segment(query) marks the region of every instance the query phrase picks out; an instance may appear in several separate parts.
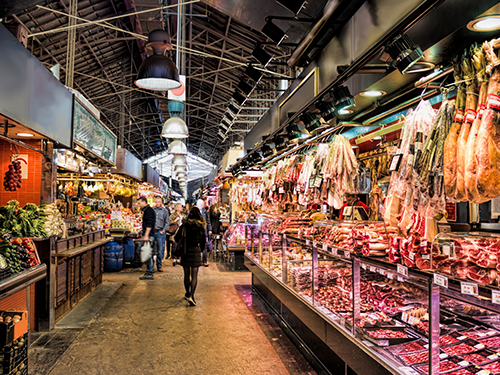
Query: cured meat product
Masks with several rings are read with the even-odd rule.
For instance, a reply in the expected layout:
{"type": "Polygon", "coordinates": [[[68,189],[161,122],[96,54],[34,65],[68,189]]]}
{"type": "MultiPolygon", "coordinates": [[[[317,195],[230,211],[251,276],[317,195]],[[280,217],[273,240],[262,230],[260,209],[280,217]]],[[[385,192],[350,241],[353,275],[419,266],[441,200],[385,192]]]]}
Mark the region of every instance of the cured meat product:
{"type": "Polygon", "coordinates": [[[488,101],[478,133],[476,149],[477,163],[477,186],[478,192],[482,199],[491,199],[500,195],[500,155],[500,139],[498,135],[500,132],[500,119],[499,115],[500,107],[500,98],[497,93],[500,91],[500,67],[498,67],[498,59],[493,48],[497,47],[499,40],[494,40],[490,42],[486,42],[483,46],[489,61],[487,71],[493,70],[488,89],[488,101]]]}
{"type": "MultiPolygon", "coordinates": [[[[453,370],[460,369],[461,366],[456,363],[449,360],[444,360],[446,361],[440,361],[440,365],[439,370],[440,373],[453,370]]],[[[417,369],[427,374],[429,373],[428,367],[427,363],[426,365],[418,366],[417,369]]]]}
{"type": "Polygon", "coordinates": [[[367,331],[368,335],[374,338],[380,339],[399,338],[407,338],[408,336],[405,332],[401,331],[397,331],[388,329],[379,329],[381,330],[371,331],[367,331]]]}
{"type": "Polygon", "coordinates": [[[462,59],[461,66],[462,64],[463,78],[467,81],[466,92],[466,96],[465,115],[457,141],[457,173],[455,198],[460,201],[464,201],[466,199],[465,186],[465,162],[466,158],[465,154],[471,126],[475,119],[478,99],[477,90],[477,86],[475,78],[474,57],[475,50],[471,47],[470,56],[466,50],[466,56],[462,59]]]}
{"type": "Polygon", "coordinates": [[[478,81],[481,83],[479,93],[479,98],[478,102],[477,115],[471,127],[468,140],[467,141],[465,157],[465,172],[464,176],[465,180],[465,191],[467,200],[476,203],[482,203],[486,200],[479,195],[477,188],[477,183],[476,178],[477,168],[476,149],[478,132],[480,127],[484,111],[487,103],[488,85],[488,77],[486,73],[486,58],[482,49],[479,58],[478,81]]]}
{"type": "Polygon", "coordinates": [[[461,356],[462,359],[467,361],[475,365],[480,365],[482,364],[491,361],[487,357],[477,353],[472,353],[474,354],[469,354],[461,356]]]}
{"type": "Polygon", "coordinates": [[[444,335],[446,336],[441,336],[439,342],[440,347],[442,347],[454,344],[458,342],[459,342],[459,340],[449,335],[444,335]]]}
{"type": "Polygon", "coordinates": [[[489,348],[500,348],[500,336],[496,336],[491,338],[480,339],[479,342],[489,348]]]}
{"type": "Polygon", "coordinates": [[[410,353],[417,352],[425,350],[425,348],[422,344],[417,341],[418,342],[411,342],[393,346],[387,348],[388,351],[395,355],[397,354],[410,353]]]}
{"type": "Polygon", "coordinates": [[[490,371],[490,375],[495,375],[500,373],[500,362],[497,361],[487,365],[482,366],[483,370],[485,370],[490,371]]]}
{"type": "Polygon", "coordinates": [[[477,266],[469,266],[468,269],[468,276],[470,279],[482,284],[488,285],[493,284],[496,279],[497,275],[497,271],[494,269],[487,269],[481,268],[477,266]]]}
{"type": "Polygon", "coordinates": [[[469,261],[466,259],[460,259],[453,263],[451,267],[451,275],[452,275],[459,278],[466,279],[468,276],[468,271],[469,261]]]}
{"type": "Polygon", "coordinates": [[[405,354],[400,356],[399,358],[407,365],[413,365],[428,362],[429,358],[428,351],[424,351],[420,352],[411,354],[405,354]]]}
{"type": "Polygon", "coordinates": [[[455,345],[444,348],[442,350],[448,354],[452,356],[456,356],[471,353],[477,350],[476,348],[465,343],[461,343],[456,345],[455,345]]]}

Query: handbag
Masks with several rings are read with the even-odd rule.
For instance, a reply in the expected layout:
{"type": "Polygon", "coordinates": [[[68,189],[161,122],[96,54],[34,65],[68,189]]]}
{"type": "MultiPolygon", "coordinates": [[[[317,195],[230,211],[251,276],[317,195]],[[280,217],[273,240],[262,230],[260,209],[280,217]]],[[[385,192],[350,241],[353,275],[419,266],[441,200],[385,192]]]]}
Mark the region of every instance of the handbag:
{"type": "Polygon", "coordinates": [[[171,224],[170,224],[168,229],[167,230],[167,234],[171,235],[175,235],[176,232],[179,227],[179,224],[175,223],[171,224]]]}
{"type": "Polygon", "coordinates": [[[181,240],[177,243],[174,251],[173,254],[174,257],[180,257],[186,254],[186,228],[184,225],[182,228],[182,236],[181,240]]]}
{"type": "Polygon", "coordinates": [[[213,250],[213,245],[211,241],[207,235],[206,241],[206,245],[207,249],[208,252],[212,252],[213,250]]]}
{"type": "Polygon", "coordinates": [[[140,257],[142,263],[147,262],[152,256],[152,250],[153,250],[150,242],[148,240],[146,243],[145,241],[142,247],[141,246],[140,257]]]}

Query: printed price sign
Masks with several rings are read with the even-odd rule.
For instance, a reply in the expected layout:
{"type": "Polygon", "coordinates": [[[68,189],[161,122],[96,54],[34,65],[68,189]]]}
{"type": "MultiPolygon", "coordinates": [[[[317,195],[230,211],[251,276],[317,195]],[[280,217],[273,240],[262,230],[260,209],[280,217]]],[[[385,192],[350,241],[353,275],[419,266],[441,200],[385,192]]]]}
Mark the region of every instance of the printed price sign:
{"type": "Polygon", "coordinates": [[[328,251],[328,246],[325,242],[323,245],[322,243],[322,250],[326,252],[328,251]]]}
{"type": "Polygon", "coordinates": [[[397,267],[397,272],[402,275],[406,277],[408,277],[408,269],[407,267],[400,264],[398,264],[397,267]]]}
{"type": "Polygon", "coordinates": [[[451,249],[450,245],[443,245],[443,254],[449,256],[451,255],[451,249]]]}
{"type": "Polygon", "coordinates": [[[408,324],[413,325],[415,325],[418,320],[418,319],[413,316],[409,316],[408,319],[408,324]]]}
{"type": "Polygon", "coordinates": [[[383,276],[386,276],[387,272],[385,269],[379,268],[378,271],[379,274],[383,276]]]}
{"type": "Polygon", "coordinates": [[[362,263],[361,262],[361,267],[365,270],[366,270],[368,266],[366,265],[368,264],[362,263]]]}
{"type": "Polygon", "coordinates": [[[430,258],[430,254],[423,254],[421,255],[422,259],[427,260],[431,259],[430,258]]]}
{"type": "Polygon", "coordinates": [[[348,250],[344,250],[344,256],[346,259],[350,259],[350,251],[348,250]]]}
{"type": "Polygon", "coordinates": [[[409,315],[405,312],[403,312],[401,318],[403,322],[408,323],[408,321],[409,315]]]}
{"type": "Polygon", "coordinates": [[[492,293],[492,303],[496,304],[500,304],[500,291],[498,290],[493,290],[492,293]]]}
{"type": "Polygon", "coordinates": [[[391,272],[387,272],[387,278],[391,280],[395,279],[394,278],[394,274],[391,272]]]}
{"type": "Polygon", "coordinates": [[[336,247],[332,247],[331,252],[333,255],[337,255],[338,253],[338,248],[336,247]]]}
{"type": "Polygon", "coordinates": [[[373,266],[370,266],[369,268],[370,272],[376,273],[377,271],[377,267],[373,266]]]}
{"type": "Polygon", "coordinates": [[[309,246],[310,244],[310,240],[308,239],[306,239],[306,246],[309,246]]]}
{"type": "Polygon", "coordinates": [[[461,286],[461,292],[462,294],[478,296],[478,287],[477,283],[467,282],[460,282],[461,286]]]}
{"type": "Polygon", "coordinates": [[[434,274],[434,284],[438,285],[445,288],[448,288],[448,277],[442,275],[436,274],[434,274]]]}
{"type": "Polygon", "coordinates": [[[317,242],[315,241],[313,241],[312,244],[313,247],[317,247],[317,242]]]}
{"type": "Polygon", "coordinates": [[[407,253],[409,254],[409,258],[410,260],[414,260],[415,258],[415,253],[411,252],[407,253]]]}
{"type": "Polygon", "coordinates": [[[280,186],[279,189],[279,194],[284,194],[285,192],[284,188],[280,186]]]}
{"type": "Polygon", "coordinates": [[[401,276],[398,275],[397,277],[397,281],[400,282],[405,282],[405,279],[401,276]]]}

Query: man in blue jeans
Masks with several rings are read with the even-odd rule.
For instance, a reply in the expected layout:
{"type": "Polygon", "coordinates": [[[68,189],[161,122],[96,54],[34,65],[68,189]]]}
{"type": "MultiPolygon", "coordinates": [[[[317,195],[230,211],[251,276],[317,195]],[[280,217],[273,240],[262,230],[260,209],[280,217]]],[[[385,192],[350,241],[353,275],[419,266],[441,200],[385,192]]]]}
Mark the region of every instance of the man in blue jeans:
{"type": "MultiPolygon", "coordinates": [[[[153,234],[154,229],[156,220],[155,215],[154,209],[150,207],[145,197],[139,197],[137,203],[141,209],[143,213],[142,222],[143,222],[142,229],[142,233],[143,237],[142,242],[140,246],[143,247],[144,243],[150,241],[150,234],[153,234]]],[[[153,280],[153,259],[152,257],[146,262],[147,268],[146,274],[140,277],[140,280],[153,280]]]]}
{"type": "Polygon", "coordinates": [[[165,246],[166,240],[167,231],[169,227],[169,213],[167,209],[164,205],[162,197],[158,196],[155,199],[155,205],[154,209],[156,217],[156,220],[154,234],[157,244],[158,252],[156,260],[158,272],[163,272],[162,265],[162,261],[164,257],[165,246]]]}

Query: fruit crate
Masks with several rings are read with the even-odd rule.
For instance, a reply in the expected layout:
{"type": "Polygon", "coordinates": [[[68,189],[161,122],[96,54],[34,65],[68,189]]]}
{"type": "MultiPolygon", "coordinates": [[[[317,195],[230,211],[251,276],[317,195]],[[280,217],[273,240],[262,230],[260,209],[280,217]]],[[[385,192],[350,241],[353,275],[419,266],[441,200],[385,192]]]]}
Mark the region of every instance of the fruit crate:
{"type": "Polygon", "coordinates": [[[0,347],[4,347],[9,345],[13,343],[13,341],[19,338],[28,332],[28,320],[27,311],[20,312],[11,311],[1,312],[0,314],[4,319],[8,316],[13,317],[16,315],[20,315],[21,319],[16,325],[11,322],[8,323],[4,322],[0,322],[0,347]]]}
{"type": "Polygon", "coordinates": [[[28,358],[26,357],[24,361],[23,361],[15,367],[9,372],[4,372],[5,375],[27,375],[28,373],[28,358]]]}
{"type": "Polygon", "coordinates": [[[23,337],[17,340],[17,343],[4,347],[0,353],[3,374],[17,373],[17,371],[24,370],[18,368],[21,364],[27,360],[28,356],[28,346],[27,344],[28,336],[27,332],[23,337]]]}

